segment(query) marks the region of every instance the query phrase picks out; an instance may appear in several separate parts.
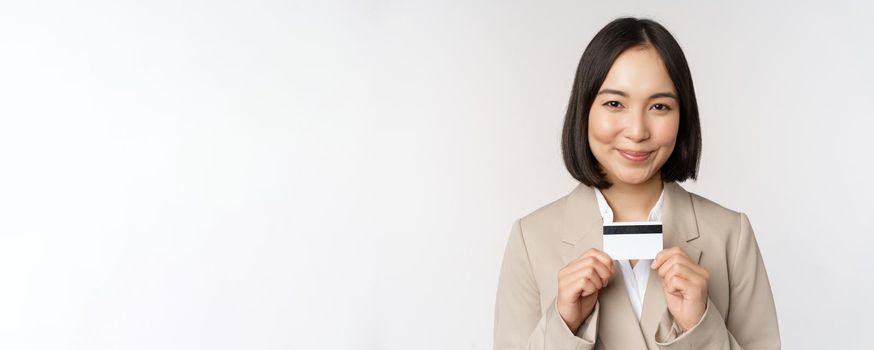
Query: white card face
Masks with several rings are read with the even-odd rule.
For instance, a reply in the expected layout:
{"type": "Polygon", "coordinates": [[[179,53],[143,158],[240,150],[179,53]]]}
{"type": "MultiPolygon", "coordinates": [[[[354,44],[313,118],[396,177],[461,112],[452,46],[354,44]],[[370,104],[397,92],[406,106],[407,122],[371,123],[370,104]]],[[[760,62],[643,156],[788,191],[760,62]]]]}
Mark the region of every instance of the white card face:
{"type": "Polygon", "coordinates": [[[625,260],[654,259],[657,253],[663,249],[663,235],[661,222],[618,222],[605,224],[603,234],[603,251],[615,260],[625,260]]]}

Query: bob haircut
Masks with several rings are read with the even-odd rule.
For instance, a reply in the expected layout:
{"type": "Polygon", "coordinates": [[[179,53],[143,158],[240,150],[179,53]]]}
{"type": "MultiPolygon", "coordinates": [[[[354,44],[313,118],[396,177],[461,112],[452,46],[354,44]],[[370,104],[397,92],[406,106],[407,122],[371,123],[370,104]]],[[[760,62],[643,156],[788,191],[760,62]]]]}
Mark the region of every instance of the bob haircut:
{"type": "Polygon", "coordinates": [[[674,37],[661,25],[653,20],[625,17],[613,20],[598,32],[586,48],[578,64],[562,132],[562,154],[565,165],[572,176],[584,184],[602,189],[612,186],[591,150],[588,141],[588,121],[590,108],[616,57],[625,50],[634,47],[653,47],[658,51],[678,94],[680,118],[675,148],[659,172],[664,182],[676,181],[681,182],[689,178],[696,179],[702,143],[698,110],[691,74],[683,52],[674,37]]]}

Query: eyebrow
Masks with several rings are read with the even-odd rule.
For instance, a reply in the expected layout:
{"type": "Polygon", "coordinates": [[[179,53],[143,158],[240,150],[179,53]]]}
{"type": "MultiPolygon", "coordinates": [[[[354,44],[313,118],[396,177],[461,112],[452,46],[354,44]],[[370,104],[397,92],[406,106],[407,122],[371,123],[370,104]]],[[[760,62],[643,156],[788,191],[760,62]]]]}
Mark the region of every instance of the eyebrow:
{"type": "MultiPolygon", "coordinates": [[[[660,92],[650,96],[649,99],[653,99],[663,97],[672,98],[679,101],[679,99],[674,93],[668,92],[660,92]]],[[[628,94],[622,91],[613,89],[603,89],[597,93],[597,95],[604,94],[614,94],[619,95],[624,97],[628,97],[628,94]]]]}

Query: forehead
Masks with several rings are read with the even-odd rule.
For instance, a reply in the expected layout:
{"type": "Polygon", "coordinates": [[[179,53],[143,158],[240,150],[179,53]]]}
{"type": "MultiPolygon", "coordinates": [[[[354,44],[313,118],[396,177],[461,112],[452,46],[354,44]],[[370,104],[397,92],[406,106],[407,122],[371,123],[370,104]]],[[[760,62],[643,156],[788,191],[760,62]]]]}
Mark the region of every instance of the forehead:
{"type": "Polygon", "coordinates": [[[654,47],[647,46],[630,48],[624,51],[616,58],[599,90],[607,88],[624,91],[632,97],[645,97],[657,92],[671,92],[676,93],[673,83],[661,57],[654,47]]]}

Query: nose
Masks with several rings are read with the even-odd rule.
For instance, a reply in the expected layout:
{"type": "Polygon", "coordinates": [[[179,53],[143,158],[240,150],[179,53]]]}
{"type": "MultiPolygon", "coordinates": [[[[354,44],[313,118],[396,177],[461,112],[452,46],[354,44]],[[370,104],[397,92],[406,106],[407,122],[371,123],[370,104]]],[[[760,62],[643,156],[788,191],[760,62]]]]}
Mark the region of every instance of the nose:
{"type": "Polygon", "coordinates": [[[624,130],[624,136],[630,140],[636,142],[640,142],[648,139],[650,135],[646,121],[646,115],[644,111],[640,111],[635,113],[629,113],[627,119],[628,121],[624,130]]]}

